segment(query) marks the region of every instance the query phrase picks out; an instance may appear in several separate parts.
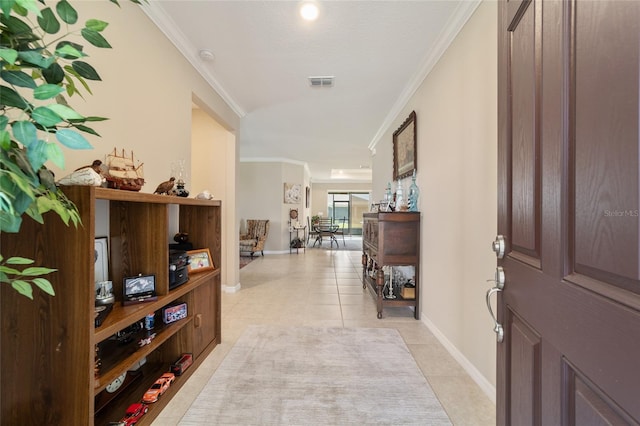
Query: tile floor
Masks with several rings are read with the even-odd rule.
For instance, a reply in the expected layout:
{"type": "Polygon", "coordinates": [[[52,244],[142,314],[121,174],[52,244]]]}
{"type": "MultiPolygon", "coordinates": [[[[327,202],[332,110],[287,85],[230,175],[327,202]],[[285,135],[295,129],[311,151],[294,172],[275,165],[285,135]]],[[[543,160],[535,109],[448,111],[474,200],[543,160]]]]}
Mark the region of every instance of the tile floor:
{"type": "Polygon", "coordinates": [[[377,319],[375,302],[368,289],[363,290],[361,280],[361,255],[359,251],[319,248],[308,248],[305,253],[276,255],[269,254],[254,261],[240,271],[241,291],[232,294],[222,293],[222,343],[218,345],[153,423],[154,426],[176,425],[244,330],[249,324],[265,324],[349,327],[383,327],[396,328],[401,334],[419,366],[454,424],[460,426],[495,425],[495,406],[437,340],[423,323],[414,319],[411,308],[385,309],[383,319],[377,319]]]}

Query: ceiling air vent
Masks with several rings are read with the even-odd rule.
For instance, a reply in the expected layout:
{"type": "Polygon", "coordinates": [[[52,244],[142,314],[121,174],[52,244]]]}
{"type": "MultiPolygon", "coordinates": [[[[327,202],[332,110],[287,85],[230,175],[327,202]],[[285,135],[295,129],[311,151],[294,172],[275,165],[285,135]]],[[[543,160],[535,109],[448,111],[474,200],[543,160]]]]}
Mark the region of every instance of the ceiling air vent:
{"type": "Polygon", "coordinates": [[[311,88],[312,87],[333,87],[334,83],[334,76],[312,76],[308,78],[310,83],[311,88]]]}

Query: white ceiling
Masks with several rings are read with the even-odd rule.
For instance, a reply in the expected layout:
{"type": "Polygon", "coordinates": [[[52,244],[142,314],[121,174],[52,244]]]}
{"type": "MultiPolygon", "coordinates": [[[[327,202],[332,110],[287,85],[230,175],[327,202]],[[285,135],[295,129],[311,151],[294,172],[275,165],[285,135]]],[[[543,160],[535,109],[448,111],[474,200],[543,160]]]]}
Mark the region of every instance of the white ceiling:
{"type": "Polygon", "coordinates": [[[298,12],[300,1],[267,1],[161,0],[147,2],[143,7],[147,14],[242,119],[239,134],[241,160],[286,160],[308,165],[313,182],[331,181],[331,172],[347,181],[370,181],[370,148],[374,146],[475,9],[480,0],[410,1],[319,1],[320,17],[314,22],[303,21],[298,12]],[[308,76],[336,76],[333,88],[310,87],[308,76]],[[204,62],[198,54],[202,49],[211,51],[216,58],[204,62]]]}

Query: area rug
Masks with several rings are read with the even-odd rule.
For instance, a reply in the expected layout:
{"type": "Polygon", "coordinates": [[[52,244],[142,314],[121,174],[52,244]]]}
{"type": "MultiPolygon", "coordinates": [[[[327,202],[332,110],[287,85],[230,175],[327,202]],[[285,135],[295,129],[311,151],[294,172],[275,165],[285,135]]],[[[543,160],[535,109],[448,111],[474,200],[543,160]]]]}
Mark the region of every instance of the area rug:
{"type": "Polygon", "coordinates": [[[244,256],[240,256],[239,259],[239,269],[241,269],[249,264],[254,260],[256,259],[256,257],[244,256]]]}
{"type": "Polygon", "coordinates": [[[451,425],[450,421],[396,329],[249,326],[234,346],[181,420],[180,425],[366,425],[451,425]]]}

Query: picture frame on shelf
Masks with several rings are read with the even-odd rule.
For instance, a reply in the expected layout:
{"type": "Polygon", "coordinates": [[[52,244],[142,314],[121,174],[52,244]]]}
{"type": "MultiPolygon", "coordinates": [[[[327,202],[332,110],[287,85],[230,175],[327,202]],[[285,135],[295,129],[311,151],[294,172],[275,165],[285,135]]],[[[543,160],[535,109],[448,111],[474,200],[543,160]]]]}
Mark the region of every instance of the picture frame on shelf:
{"type": "Polygon", "coordinates": [[[189,274],[203,272],[209,270],[213,270],[215,266],[208,248],[200,249],[187,251],[189,258],[188,264],[187,266],[189,274]]]}
{"type": "Polygon", "coordinates": [[[417,169],[417,140],[416,117],[415,111],[412,111],[409,116],[393,134],[393,180],[395,181],[412,175],[413,171],[417,169]]]}
{"type": "Polygon", "coordinates": [[[94,282],[97,283],[107,281],[109,280],[109,265],[108,242],[108,237],[99,237],[95,238],[94,247],[94,266],[95,264],[94,282]]]}
{"type": "Polygon", "coordinates": [[[123,280],[123,303],[127,304],[132,303],[138,303],[157,300],[156,291],[155,275],[145,275],[139,274],[138,276],[132,277],[125,277],[123,280]]]}

